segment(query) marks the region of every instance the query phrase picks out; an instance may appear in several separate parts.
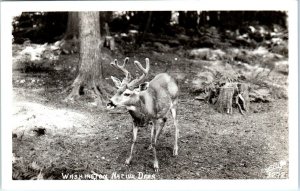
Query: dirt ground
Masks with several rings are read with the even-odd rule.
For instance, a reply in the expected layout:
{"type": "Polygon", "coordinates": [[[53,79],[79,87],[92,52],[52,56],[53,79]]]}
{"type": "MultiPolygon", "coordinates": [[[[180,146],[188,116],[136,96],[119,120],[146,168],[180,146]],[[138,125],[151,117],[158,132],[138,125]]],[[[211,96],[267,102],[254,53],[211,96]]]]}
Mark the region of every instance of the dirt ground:
{"type": "MultiPolygon", "coordinates": [[[[159,139],[158,148],[158,158],[160,165],[160,172],[154,173],[152,152],[147,150],[150,142],[150,128],[140,129],[138,135],[138,139],[132,164],[128,167],[124,164],[126,158],[129,154],[132,136],[131,129],[132,124],[129,114],[124,110],[109,111],[97,106],[90,100],[81,99],[74,103],[66,103],[62,101],[68,94],[62,90],[72,82],[74,75],[67,75],[64,70],[33,72],[27,72],[17,69],[13,69],[13,118],[15,122],[13,129],[13,179],[91,179],[96,177],[100,179],[261,179],[288,178],[288,99],[279,99],[266,103],[251,103],[250,110],[246,115],[242,115],[235,109],[232,115],[218,113],[212,106],[205,102],[194,99],[195,95],[189,92],[190,83],[193,72],[197,71],[197,65],[189,63],[176,55],[164,55],[155,59],[151,67],[152,76],[159,72],[166,71],[178,79],[181,90],[179,99],[178,118],[180,126],[179,149],[179,156],[173,157],[172,153],[174,138],[174,128],[170,117],[159,139]],[[178,57],[178,62],[170,67],[165,66],[162,58],[178,57]],[[37,129],[44,129],[46,134],[38,136],[37,129]]],[[[74,55],[67,55],[62,62],[77,61],[74,55]]],[[[137,59],[146,57],[141,53],[137,59]]],[[[148,55],[151,59],[154,55],[148,55]]]]}

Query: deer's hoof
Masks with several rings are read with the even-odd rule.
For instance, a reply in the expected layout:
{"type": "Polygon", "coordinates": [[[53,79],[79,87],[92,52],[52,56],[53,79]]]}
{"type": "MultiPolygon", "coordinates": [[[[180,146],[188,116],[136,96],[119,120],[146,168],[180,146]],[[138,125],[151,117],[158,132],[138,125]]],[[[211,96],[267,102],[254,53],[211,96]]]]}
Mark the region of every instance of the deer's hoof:
{"type": "Polygon", "coordinates": [[[159,169],[158,161],[154,161],[154,169],[156,173],[157,171],[158,173],[159,169]]]}
{"type": "Polygon", "coordinates": [[[173,156],[177,156],[178,154],[178,148],[174,148],[173,151],[173,156]]]}
{"type": "Polygon", "coordinates": [[[130,157],[126,159],[125,164],[126,165],[130,165],[131,159],[131,157],[130,157]]]}
{"type": "Polygon", "coordinates": [[[152,143],[150,146],[149,144],[148,150],[152,150],[153,148],[152,143]]]}

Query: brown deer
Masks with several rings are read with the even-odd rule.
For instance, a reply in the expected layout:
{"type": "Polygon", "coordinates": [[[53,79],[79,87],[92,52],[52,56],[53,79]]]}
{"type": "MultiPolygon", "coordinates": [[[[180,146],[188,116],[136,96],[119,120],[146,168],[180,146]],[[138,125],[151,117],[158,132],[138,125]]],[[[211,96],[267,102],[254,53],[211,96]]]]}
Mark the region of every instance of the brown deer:
{"type": "Polygon", "coordinates": [[[178,139],[179,133],[176,110],[178,102],[178,93],[179,89],[174,79],[166,73],[161,73],[157,75],[149,82],[141,83],[148,74],[150,67],[149,59],[146,57],[146,68],[143,67],[140,62],[134,61],[135,66],[144,73],[138,78],[131,81],[131,75],[125,67],[129,60],[129,58],[125,58],[123,65],[119,65],[116,59],[110,64],[120,70],[125,74],[125,78],[121,82],[118,78],[111,76],[111,77],[115,85],[118,89],[116,94],[112,97],[107,105],[108,110],[117,107],[125,107],[129,112],[133,120],[133,139],[131,147],[130,156],[126,159],[125,164],[129,165],[132,159],[134,146],[136,142],[138,129],[140,127],[145,127],[149,124],[152,124],[150,143],[149,149],[153,149],[154,161],[154,168],[157,172],[159,168],[156,152],[157,140],[167,120],[167,114],[171,111],[174,120],[175,132],[175,139],[173,153],[174,156],[178,155],[178,139]]]}

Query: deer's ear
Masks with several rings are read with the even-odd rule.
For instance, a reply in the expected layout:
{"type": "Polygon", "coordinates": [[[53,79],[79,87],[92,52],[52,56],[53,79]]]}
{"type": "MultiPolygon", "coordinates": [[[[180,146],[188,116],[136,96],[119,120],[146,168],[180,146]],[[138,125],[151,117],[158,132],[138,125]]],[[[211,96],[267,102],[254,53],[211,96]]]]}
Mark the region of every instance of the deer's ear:
{"type": "Polygon", "coordinates": [[[117,78],[113,76],[111,76],[111,80],[112,79],[114,83],[117,88],[121,87],[121,83],[122,84],[120,80],[117,78]]]}
{"type": "Polygon", "coordinates": [[[144,91],[148,89],[149,85],[149,82],[145,82],[139,85],[139,89],[140,91],[144,91]]]}

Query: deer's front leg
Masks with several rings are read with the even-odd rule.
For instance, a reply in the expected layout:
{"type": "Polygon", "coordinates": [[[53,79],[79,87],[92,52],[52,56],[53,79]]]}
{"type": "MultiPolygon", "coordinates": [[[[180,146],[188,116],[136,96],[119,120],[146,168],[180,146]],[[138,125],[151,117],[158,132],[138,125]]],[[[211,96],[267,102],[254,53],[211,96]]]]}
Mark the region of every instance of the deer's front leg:
{"type": "Polygon", "coordinates": [[[133,126],[133,138],[131,147],[130,156],[126,159],[125,164],[128,165],[130,164],[132,158],[134,146],[136,142],[137,137],[138,127],[134,125],[133,126]]]}

